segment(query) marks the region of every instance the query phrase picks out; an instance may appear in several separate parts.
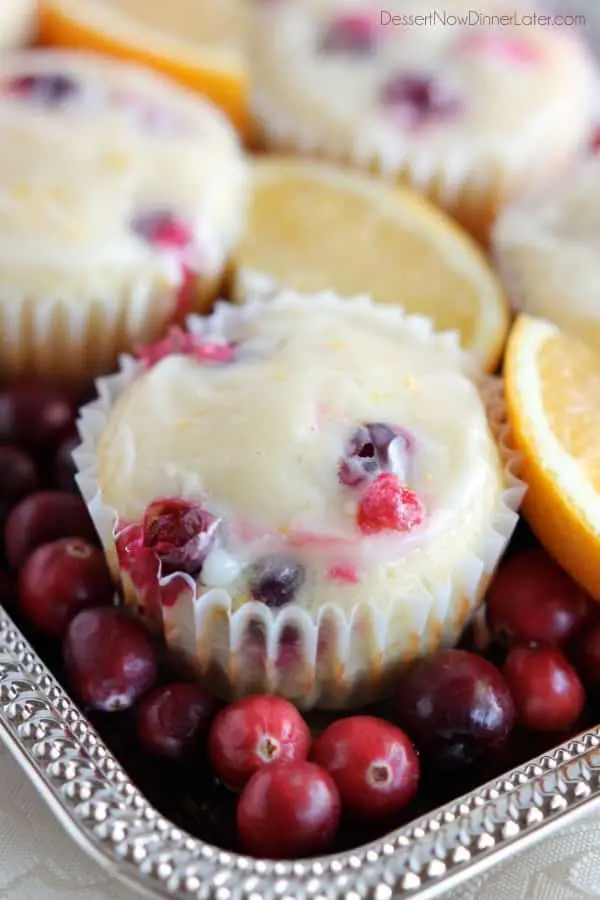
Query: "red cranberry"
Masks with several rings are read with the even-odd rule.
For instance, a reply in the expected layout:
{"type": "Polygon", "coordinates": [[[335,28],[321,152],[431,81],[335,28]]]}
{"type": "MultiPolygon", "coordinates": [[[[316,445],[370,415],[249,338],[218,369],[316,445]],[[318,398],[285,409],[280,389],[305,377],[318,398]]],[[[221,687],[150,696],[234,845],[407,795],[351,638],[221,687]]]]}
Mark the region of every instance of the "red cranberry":
{"type": "Polygon", "coordinates": [[[208,744],[210,757],[214,772],[221,781],[233,790],[240,790],[257,770],[266,765],[276,762],[294,762],[306,759],[310,748],[311,736],[310,730],[298,711],[290,702],[281,697],[265,695],[252,695],[230,704],[217,715],[211,727],[208,744]]]}
{"type": "Polygon", "coordinates": [[[161,562],[163,576],[179,571],[195,576],[199,574],[207,554],[213,542],[218,524],[218,520],[199,505],[176,498],[155,501],[147,508],[143,523],[143,546],[151,549],[161,562]]]}
{"type": "Polygon", "coordinates": [[[264,768],[255,773],[241,795],[238,805],[237,816],[238,830],[244,849],[257,857],[275,859],[296,858],[326,852],[332,844],[340,820],[340,800],[336,786],[330,775],[314,763],[301,761],[290,763],[278,763],[264,768]]]}
{"type": "Polygon", "coordinates": [[[76,97],[79,92],[78,82],[70,76],[60,73],[56,74],[32,74],[12,78],[8,85],[9,92],[44,106],[59,106],[70,101],[76,97]]]}
{"type": "Polygon", "coordinates": [[[142,625],[123,611],[112,607],[100,607],[81,611],[68,625],[63,645],[63,655],[68,678],[75,692],[86,705],[101,711],[115,711],[129,708],[154,684],[157,674],[157,657],[155,648],[149,635],[142,625]]]}
{"type": "Polygon", "coordinates": [[[304,583],[305,571],[295,558],[282,554],[266,557],[254,563],[249,572],[249,589],[252,596],[256,601],[265,603],[269,607],[278,608],[291,602],[304,583]]]}
{"type": "Polygon", "coordinates": [[[570,727],[582,713],[585,701],[585,695],[581,681],[561,650],[550,646],[522,646],[513,648],[509,653],[503,667],[503,672],[513,695],[521,724],[534,731],[559,731],[570,727]]]}
{"type": "Polygon", "coordinates": [[[184,249],[190,244],[192,237],[189,226],[176,215],[168,211],[160,211],[142,215],[133,221],[133,229],[138,235],[152,244],[163,247],[179,249],[184,249]]]}
{"type": "Polygon", "coordinates": [[[413,739],[420,750],[439,764],[452,765],[468,764],[492,750],[506,739],[514,725],[515,715],[514,703],[507,684],[498,669],[484,658],[467,651],[455,649],[439,651],[417,661],[400,677],[396,692],[396,707],[399,723],[413,739]]]}
{"type": "Polygon", "coordinates": [[[588,597],[543,550],[536,548],[511,558],[501,566],[487,594],[487,606],[488,620],[496,638],[506,644],[525,642],[529,641],[561,645],[567,642],[581,629],[589,613],[588,597]]]}
{"type": "Polygon", "coordinates": [[[32,493],[37,489],[39,481],[38,472],[35,464],[29,454],[15,446],[0,446],[0,502],[9,508],[25,496],[32,493]]]}
{"type": "Polygon", "coordinates": [[[22,382],[0,392],[0,443],[55,445],[73,429],[76,416],[76,411],[71,399],[59,390],[45,383],[35,382],[22,382]]]}
{"type": "Polygon", "coordinates": [[[401,74],[392,77],[383,86],[381,92],[381,101],[383,106],[400,115],[403,122],[409,127],[418,127],[440,119],[445,119],[455,115],[460,109],[461,105],[457,96],[449,91],[446,83],[441,80],[427,76],[401,74]]]}
{"type": "Polygon", "coordinates": [[[358,506],[357,517],[358,525],[363,534],[375,534],[388,531],[407,533],[422,524],[425,514],[421,501],[414,492],[402,484],[394,474],[386,473],[378,476],[368,487],[358,506]]]}
{"type": "Polygon", "coordinates": [[[79,537],[97,544],[96,532],[85,505],[80,498],[57,491],[39,491],[26,498],[13,508],[6,521],[4,531],[5,549],[8,562],[15,569],[21,567],[29,555],[36,547],[63,537],[79,537]]]}
{"type": "Polygon", "coordinates": [[[72,492],[77,490],[77,486],[75,481],[75,477],[77,470],[73,457],[73,452],[80,444],[82,439],[77,435],[72,435],[64,440],[58,448],[53,461],[52,472],[53,482],[58,489],[65,492],[72,492]]]}
{"type": "Polygon", "coordinates": [[[80,539],[67,538],[39,546],[28,558],[19,574],[19,602],[22,610],[30,623],[43,633],[53,636],[62,636],[69,621],[84,608],[111,604],[114,596],[114,585],[102,551],[80,539]]]}
{"type": "Polygon", "coordinates": [[[581,636],[574,649],[572,660],[589,691],[596,697],[600,696],[600,621],[589,627],[581,636]]]}
{"type": "Polygon", "coordinates": [[[409,738],[399,729],[385,721],[371,716],[357,715],[334,722],[314,741],[310,758],[328,772],[336,783],[344,810],[362,820],[384,819],[400,811],[411,802],[417,792],[419,780],[419,761],[415,750],[409,738]]]}
{"type": "Polygon", "coordinates": [[[351,14],[342,17],[331,24],[324,34],[319,47],[321,53],[330,54],[345,54],[353,56],[366,56],[371,54],[376,47],[378,34],[378,24],[375,16],[362,14],[351,14]]]}
{"type": "Polygon", "coordinates": [[[215,700],[198,685],[182,682],[156,688],[143,698],[138,708],[136,721],[138,738],[143,749],[152,755],[175,760],[188,757],[200,748],[200,741],[204,738],[215,709],[215,700]]]}

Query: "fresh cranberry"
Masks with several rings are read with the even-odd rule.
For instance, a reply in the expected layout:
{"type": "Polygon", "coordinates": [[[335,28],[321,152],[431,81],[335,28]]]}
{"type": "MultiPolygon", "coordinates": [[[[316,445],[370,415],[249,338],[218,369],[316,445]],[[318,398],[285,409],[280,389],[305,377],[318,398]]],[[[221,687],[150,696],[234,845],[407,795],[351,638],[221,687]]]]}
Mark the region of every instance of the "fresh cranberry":
{"type": "Polygon", "coordinates": [[[176,498],[155,501],[147,507],[143,523],[143,546],[152,550],[161,563],[163,576],[177,572],[184,572],[192,576],[197,576],[215,537],[218,520],[199,505],[176,498]]]}
{"type": "Polygon", "coordinates": [[[199,686],[191,683],[181,682],[157,688],[143,698],[137,710],[136,722],[138,739],[143,749],[153,755],[175,760],[188,757],[199,749],[215,710],[215,700],[199,686]]]}
{"type": "Polygon", "coordinates": [[[381,92],[381,101],[383,106],[399,116],[403,124],[409,127],[421,127],[431,122],[452,117],[459,111],[461,105],[457,97],[451,92],[443,81],[432,77],[416,75],[399,74],[394,76],[383,85],[381,92]]]}
{"type": "Polygon", "coordinates": [[[389,451],[390,446],[395,439],[400,439],[404,445],[405,453],[411,449],[410,437],[402,430],[394,428],[382,423],[370,423],[359,427],[352,433],[345,450],[345,456],[340,463],[338,471],[338,476],[341,483],[348,486],[353,487],[363,484],[375,475],[388,470],[390,466],[389,451]]]}
{"type": "Polygon", "coordinates": [[[416,794],[419,781],[419,761],[413,745],[404,732],[385,721],[371,716],[358,715],[335,721],[313,743],[310,759],[329,772],[335,782],[341,797],[342,807],[354,817],[365,820],[384,819],[400,811],[412,801],[416,794]]]}
{"type": "Polygon", "coordinates": [[[79,497],[56,491],[39,491],[30,495],[13,508],[6,521],[4,531],[5,550],[8,562],[15,569],[20,568],[33,550],[41,545],[65,537],[78,537],[97,544],[97,535],[85,505],[79,497]]]}
{"type": "Polygon", "coordinates": [[[68,102],[75,98],[79,92],[78,82],[70,76],[59,73],[57,74],[35,74],[19,76],[11,79],[8,85],[9,92],[44,106],[58,106],[68,102]]]}
{"type": "Polygon", "coordinates": [[[53,636],[62,636],[69,621],[81,610],[93,606],[110,605],[114,596],[114,585],[102,551],[80,539],[66,538],[40,546],[29,556],[19,574],[19,600],[21,608],[30,623],[43,633],[53,636]]]}
{"type": "Polygon", "coordinates": [[[499,746],[508,736],[514,724],[515,708],[508,685],[499,670],[484,658],[464,650],[453,649],[438,651],[415,662],[399,679],[395,693],[395,700],[398,722],[414,740],[419,750],[439,764],[452,765],[469,764],[499,746]]]}
{"type": "Polygon", "coordinates": [[[260,858],[287,859],[323,853],[331,847],[340,819],[340,798],[334,782],[330,775],[314,763],[302,761],[291,763],[280,763],[266,767],[255,773],[240,797],[237,813],[238,831],[245,851],[260,858]]]}
{"type": "Polygon", "coordinates": [[[378,34],[378,24],[375,16],[362,14],[350,14],[334,21],[326,30],[320,43],[319,52],[326,54],[342,54],[352,56],[369,56],[376,47],[378,34]]]}
{"type": "Polygon", "coordinates": [[[205,339],[200,335],[188,332],[178,326],[174,326],[169,330],[168,335],[151,345],[144,346],[138,349],[137,356],[141,360],[145,370],[149,370],[164,358],[174,354],[179,354],[192,356],[199,361],[205,363],[228,363],[233,362],[235,355],[235,347],[233,343],[205,339]]]}
{"type": "Polygon", "coordinates": [[[561,650],[550,646],[517,646],[510,651],[503,667],[503,673],[513,694],[520,723],[533,731],[559,731],[572,725],[582,712],[586,699],[581,681],[561,650]]]}
{"type": "Polygon", "coordinates": [[[8,443],[40,445],[56,445],[73,429],[76,416],[76,409],[70,398],[58,389],[45,383],[28,381],[19,383],[0,391],[0,443],[8,443]]]}
{"type": "Polygon", "coordinates": [[[487,606],[488,620],[495,637],[505,644],[517,643],[530,641],[561,645],[570,640],[581,629],[589,614],[589,602],[587,596],[553,560],[541,549],[537,548],[510,558],[500,568],[487,593],[487,606]]]}
{"type": "Polygon", "coordinates": [[[0,503],[9,508],[25,496],[34,492],[38,488],[39,482],[37,467],[29,454],[15,446],[0,446],[0,503]]]}
{"type": "Polygon", "coordinates": [[[73,452],[81,443],[81,438],[77,435],[72,435],[64,440],[59,446],[54,457],[52,468],[52,475],[54,484],[60,491],[71,492],[78,490],[75,480],[77,469],[73,457],[73,452]]]}
{"type": "Polygon", "coordinates": [[[154,684],[157,674],[157,657],[155,648],[149,635],[142,625],[123,611],[112,607],[99,607],[84,610],[73,618],[67,627],[63,645],[63,656],[68,678],[75,692],[85,704],[99,711],[115,711],[129,708],[154,684]]]}
{"type": "Polygon", "coordinates": [[[596,697],[600,697],[600,621],[589,627],[580,637],[574,648],[572,660],[588,690],[596,697]]]}
{"type": "Polygon", "coordinates": [[[217,777],[231,789],[240,790],[257,770],[266,765],[281,761],[292,762],[307,759],[311,740],[310,730],[298,711],[290,702],[278,696],[252,695],[230,704],[217,715],[210,730],[208,746],[212,766],[217,777]]]}
{"type": "Polygon", "coordinates": [[[281,554],[269,556],[259,560],[252,565],[249,574],[249,589],[252,596],[256,601],[261,602],[272,608],[278,608],[291,602],[304,583],[305,573],[304,569],[293,556],[281,554]]]}
{"type": "Polygon", "coordinates": [[[358,506],[357,517],[358,525],[363,534],[375,534],[388,531],[409,532],[423,523],[425,514],[422,503],[414,492],[402,484],[393,473],[385,473],[378,476],[368,487],[358,506]]]}
{"type": "Polygon", "coordinates": [[[183,250],[191,244],[192,236],[189,225],[176,215],[168,211],[160,211],[142,215],[135,219],[132,226],[135,233],[150,243],[156,246],[183,250]]]}

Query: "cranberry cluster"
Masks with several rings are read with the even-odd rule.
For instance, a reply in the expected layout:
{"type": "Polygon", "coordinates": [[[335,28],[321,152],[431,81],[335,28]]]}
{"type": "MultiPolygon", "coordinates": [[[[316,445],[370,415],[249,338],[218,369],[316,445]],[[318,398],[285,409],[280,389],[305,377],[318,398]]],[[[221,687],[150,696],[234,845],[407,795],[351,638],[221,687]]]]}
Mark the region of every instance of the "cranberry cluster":
{"type": "MultiPolygon", "coordinates": [[[[114,585],[85,507],[75,492],[70,452],[76,440],[74,403],[55,388],[27,383],[0,392],[0,514],[3,535],[0,580],[1,598],[65,682],[145,792],[173,820],[207,840],[269,858],[293,858],[359,844],[391,830],[414,815],[560,741],[584,726],[600,694],[600,618],[593,603],[539,547],[511,553],[488,590],[485,628],[473,628],[459,649],[439,651],[413,663],[397,676],[391,703],[350,715],[306,720],[287,699],[253,695],[222,707],[206,688],[175,675],[162,646],[140,621],[115,605],[114,585]]],[[[298,573],[290,561],[277,561],[287,580],[275,579],[274,560],[253,574],[257,585],[280,598],[297,589],[298,573]]],[[[156,506],[147,524],[150,540],[161,542],[174,523],[156,506]]],[[[379,456],[369,485],[386,474],[378,439],[361,459],[379,456]]],[[[186,536],[190,510],[182,508],[177,521],[186,536]]]]}

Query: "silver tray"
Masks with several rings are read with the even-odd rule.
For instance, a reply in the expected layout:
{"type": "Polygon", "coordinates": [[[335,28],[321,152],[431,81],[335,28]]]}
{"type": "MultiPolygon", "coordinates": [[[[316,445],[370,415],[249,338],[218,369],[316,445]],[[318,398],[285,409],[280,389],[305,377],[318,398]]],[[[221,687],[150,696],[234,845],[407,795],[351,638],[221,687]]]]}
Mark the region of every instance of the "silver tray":
{"type": "Polygon", "coordinates": [[[600,728],[590,731],[471,793],[420,818],[384,838],[347,853],[293,863],[261,861],[217,849],[181,831],[160,815],[143,797],[4,610],[0,609],[0,736],[72,837],[110,873],[155,898],[175,897],[184,900],[390,900],[403,897],[428,900],[535,840],[600,801],[600,728]]]}

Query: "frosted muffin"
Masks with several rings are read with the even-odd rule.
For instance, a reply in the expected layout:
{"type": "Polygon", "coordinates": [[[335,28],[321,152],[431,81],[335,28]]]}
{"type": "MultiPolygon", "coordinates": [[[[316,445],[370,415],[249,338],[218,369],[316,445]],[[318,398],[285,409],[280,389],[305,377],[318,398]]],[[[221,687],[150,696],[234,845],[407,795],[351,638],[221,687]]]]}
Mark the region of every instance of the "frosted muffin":
{"type": "Polygon", "coordinates": [[[207,308],[217,292],[243,217],[246,176],[245,162],[233,129],[214,107],[150,71],[97,56],[47,51],[30,51],[0,57],[0,192],[0,330],[2,334],[1,376],[15,377],[31,374],[76,382],[114,369],[119,352],[159,337],[171,320],[187,310],[207,308]]]}
{"type": "Polygon", "coordinates": [[[0,50],[10,49],[21,46],[32,40],[35,34],[37,23],[37,0],[4,0],[0,5],[0,50]]]}
{"type": "Polygon", "coordinates": [[[164,633],[168,644],[225,697],[256,691],[276,691],[304,706],[341,707],[365,702],[383,693],[399,667],[422,652],[455,642],[477,603],[514,526],[522,489],[507,469],[508,450],[498,447],[493,433],[501,429],[502,405],[496,393],[476,384],[453,336],[433,336],[428,321],[358,299],[285,294],[237,309],[221,303],[212,317],[191,321],[189,333],[176,332],[143,353],[140,360],[127,359],[120,374],[100,382],[100,399],[83,410],[80,426],[83,443],[77,454],[79,481],[114,572],[122,579],[125,599],[164,633]]]}
{"type": "Polygon", "coordinates": [[[546,27],[504,26],[462,26],[449,15],[465,15],[465,2],[445,4],[446,23],[401,26],[389,20],[395,14],[398,22],[425,12],[421,1],[393,0],[383,7],[379,0],[290,0],[266,4],[256,0],[249,57],[255,86],[253,105],[260,140],[269,148],[314,154],[406,180],[454,215],[475,234],[486,241],[497,210],[526,185],[544,181],[564,167],[578,150],[589,128],[594,83],[592,61],[572,30],[546,27]]]}
{"type": "Polygon", "coordinates": [[[495,226],[493,243],[500,273],[505,282],[509,298],[518,310],[549,320],[578,337],[592,343],[600,349],[600,155],[584,161],[548,190],[529,195],[506,210],[495,226]]]}

